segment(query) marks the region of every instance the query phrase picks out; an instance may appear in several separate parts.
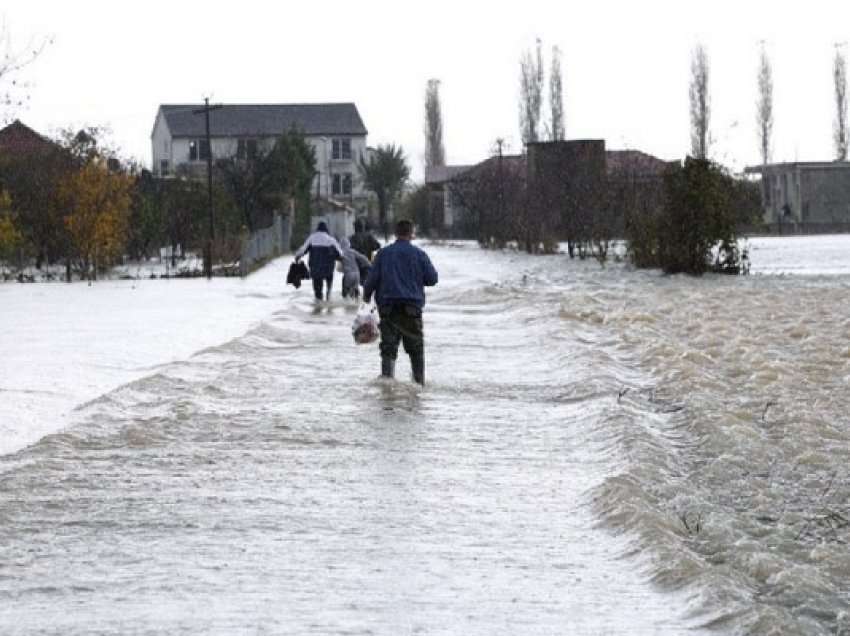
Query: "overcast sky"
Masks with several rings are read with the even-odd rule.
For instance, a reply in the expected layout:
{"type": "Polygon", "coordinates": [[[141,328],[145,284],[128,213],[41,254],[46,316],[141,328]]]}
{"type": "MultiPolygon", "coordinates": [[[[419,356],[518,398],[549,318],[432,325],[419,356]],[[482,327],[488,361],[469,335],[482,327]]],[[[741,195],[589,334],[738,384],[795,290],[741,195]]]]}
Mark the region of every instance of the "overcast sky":
{"type": "Polygon", "coordinates": [[[538,37],[543,41],[547,68],[553,44],[561,48],[567,138],[604,138],[609,148],[637,148],[666,159],[682,158],[689,150],[688,86],[691,50],[698,41],[705,44],[710,58],[712,157],[737,169],[759,160],[755,120],[756,78],[759,41],[764,39],[774,67],[774,160],[827,160],[833,157],[832,130],[835,113],[832,72],[835,44],[850,39],[850,2],[788,3],[740,0],[684,1],[493,2],[431,1],[213,2],[149,0],[145,2],[46,2],[35,0],[4,0],[1,8],[14,49],[26,45],[31,36],[52,36],[53,42],[23,76],[31,83],[29,106],[13,114],[41,132],[50,133],[63,126],[107,125],[123,152],[150,164],[150,134],[158,104],[201,101],[207,94],[220,103],[355,102],[369,131],[369,145],[391,142],[402,144],[418,179],[422,176],[424,88],[429,77],[440,78],[448,163],[473,163],[486,157],[497,137],[507,138],[514,152],[522,150],[518,130],[519,57],[538,37]]]}

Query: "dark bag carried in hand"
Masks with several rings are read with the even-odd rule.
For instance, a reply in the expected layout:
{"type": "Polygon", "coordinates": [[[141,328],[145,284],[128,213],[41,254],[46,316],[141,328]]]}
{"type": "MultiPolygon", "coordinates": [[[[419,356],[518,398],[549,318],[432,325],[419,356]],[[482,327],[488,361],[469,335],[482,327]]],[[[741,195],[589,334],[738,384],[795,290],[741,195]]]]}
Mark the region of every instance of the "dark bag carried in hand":
{"type": "Polygon", "coordinates": [[[287,277],[287,284],[292,284],[296,289],[300,288],[302,280],[310,279],[310,271],[304,263],[299,261],[300,262],[293,262],[290,267],[287,277]]]}

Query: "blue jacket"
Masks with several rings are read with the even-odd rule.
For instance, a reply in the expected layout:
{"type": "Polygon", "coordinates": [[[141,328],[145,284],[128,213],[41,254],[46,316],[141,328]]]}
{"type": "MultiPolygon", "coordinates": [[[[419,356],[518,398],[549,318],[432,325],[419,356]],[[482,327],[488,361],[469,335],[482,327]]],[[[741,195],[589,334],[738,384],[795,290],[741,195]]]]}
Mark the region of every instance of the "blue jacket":
{"type": "Polygon", "coordinates": [[[438,275],[427,254],[407,240],[397,239],[394,243],[378,251],[372,263],[372,267],[364,285],[364,299],[369,300],[374,292],[378,307],[396,304],[408,304],[415,305],[421,309],[425,304],[424,287],[437,285],[438,275]]]}

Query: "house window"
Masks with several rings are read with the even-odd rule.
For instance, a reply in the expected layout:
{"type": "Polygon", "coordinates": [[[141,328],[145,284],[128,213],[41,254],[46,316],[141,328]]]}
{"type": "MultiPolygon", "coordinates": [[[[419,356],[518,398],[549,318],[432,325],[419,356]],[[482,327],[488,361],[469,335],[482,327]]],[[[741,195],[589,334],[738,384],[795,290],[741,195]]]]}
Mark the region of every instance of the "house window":
{"type": "Polygon", "coordinates": [[[239,139],[237,143],[237,159],[255,159],[258,153],[258,143],[257,139],[239,139]]]}
{"type": "Polygon", "coordinates": [[[332,158],[335,160],[350,160],[352,156],[351,153],[351,140],[347,138],[332,139],[332,158]]]}
{"type": "Polygon", "coordinates": [[[167,176],[169,172],[169,164],[168,160],[161,160],[160,163],[160,176],[167,176]]]}
{"type": "Polygon", "coordinates": [[[352,177],[351,173],[345,173],[341,174],[332,174],[332,193],[335,195],[351,195],[352,191],[352,177]]]}
{"type": "Polygon", "coordinates": [[[210,146],[206,139],[196,139],[189,142],[189,161],[207,160],[210,155],[210,146]]]}

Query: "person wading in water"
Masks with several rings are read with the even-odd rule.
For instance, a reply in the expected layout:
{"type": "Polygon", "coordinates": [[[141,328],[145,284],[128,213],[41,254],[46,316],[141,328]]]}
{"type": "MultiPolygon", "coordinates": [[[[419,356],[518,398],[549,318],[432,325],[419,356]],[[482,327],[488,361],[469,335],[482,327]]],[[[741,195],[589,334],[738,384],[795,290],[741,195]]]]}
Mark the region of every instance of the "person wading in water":
{"type": "Polygon", "coordinates": [[[362,219],[357,219],[354,224],[355,233],[349,238],[351,248],[361,253],[371,262],[375,253],[381,248],[380,244],[371,233],[367,230],[365,221],[362,219]]]}
{"type": "Polygon", "coordinates": [[[327,224],[322,221],[318,223],[316,231],[310,235],[302,246],[295,254],[295,262],[298,263],[305,253],[309,252],[309,267],[315,296],[318,301],[323,300],[323,283],[326,287],[326,293],[325,300],[329,300],[332,286],[335,262],[343,258],[342,249],[336,240],[329,234],[327,224]]]}
{"type": "Polygon", "coordinates": [[[369,303],[374,293],[380,319],[380,349],[382,365],[382,377],[393,377],[400,342],[410,358],[414,381],[424,385],[424,341],[422,311],[425,304],[424,287],[437,285],[438,275],[426,252],[410,243],[413,236],[413,223],[408,220],[400,220],[395,227],[395,242],[377,252],[364,286],[364,301],[369,303]]]}

